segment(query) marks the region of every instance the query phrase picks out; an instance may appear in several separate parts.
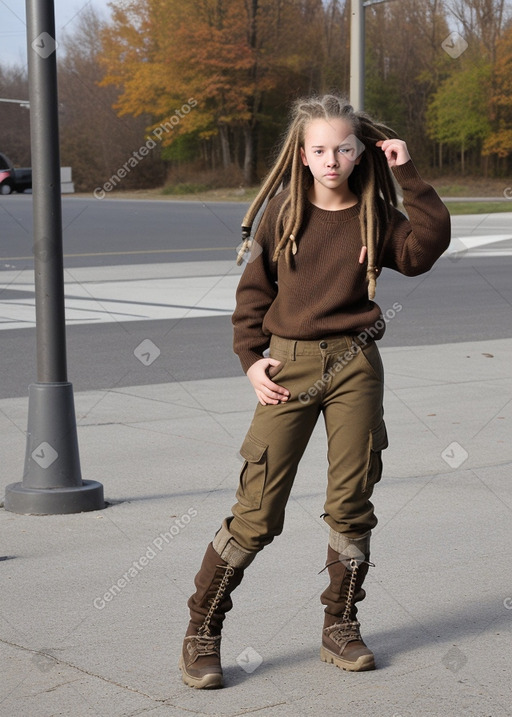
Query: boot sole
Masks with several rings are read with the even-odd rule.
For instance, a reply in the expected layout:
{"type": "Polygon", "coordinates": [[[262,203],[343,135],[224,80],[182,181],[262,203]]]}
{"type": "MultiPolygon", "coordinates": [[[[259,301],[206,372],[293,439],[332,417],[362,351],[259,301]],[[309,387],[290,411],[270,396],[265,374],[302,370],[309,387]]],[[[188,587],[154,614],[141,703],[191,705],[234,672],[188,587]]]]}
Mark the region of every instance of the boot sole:
{"type": "Polygon", "coordinates": [[[198,689],[218,689],[223,687],[223,676],[219,673],[213,673],[207,674],[200,678],[195,678],[187,673],[184,664],[183,658],[180,655],[179,664],[179,668],[182,673],[182,680],[187,686],[198,689]]]}
{"type": "Polygon", "coordinates": [[[373,655],[362,655],[354,662],[350,662],[345,660],[331,652],[322,646],[320,650],[320,657],[323,662],[334,665],[339,668],[348,671],[367,671],[375,669],[375,661],[373,655]]]}

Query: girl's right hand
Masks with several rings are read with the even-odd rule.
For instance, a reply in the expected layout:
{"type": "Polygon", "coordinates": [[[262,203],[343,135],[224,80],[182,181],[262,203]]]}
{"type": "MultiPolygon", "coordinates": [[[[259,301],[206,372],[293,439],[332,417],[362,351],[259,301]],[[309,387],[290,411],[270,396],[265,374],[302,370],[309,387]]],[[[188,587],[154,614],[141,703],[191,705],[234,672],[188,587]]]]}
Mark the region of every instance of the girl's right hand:
{"type": "Polygon", "coordinates": [[[263,405],[285,402],[289,399],[290,395],[289,391],[285,388],[273,382],[270,377],[276,374],[281,364],[278,360],[270,358],[263,358],[251,365],[247,372],[247,375],[256,393],[259,402],[263,405]]]}

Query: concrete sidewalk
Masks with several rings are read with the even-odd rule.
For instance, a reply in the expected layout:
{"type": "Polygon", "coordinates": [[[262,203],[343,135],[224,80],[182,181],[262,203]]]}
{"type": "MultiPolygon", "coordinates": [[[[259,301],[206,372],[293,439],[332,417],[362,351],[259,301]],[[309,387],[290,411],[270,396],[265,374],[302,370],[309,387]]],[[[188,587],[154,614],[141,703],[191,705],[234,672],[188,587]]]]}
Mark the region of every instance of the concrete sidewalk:
{"type": "MultiPolygon", "coordinates": [[[[349,674],[319,661],[322,608],[318,599],[326,584],[325,561],[327,529],[321,518],[325,491],[325,436],[320,422],[304,458],[289,505],[284,533],[258,556],[234,596],[235,607],[226,620],[223,644],[226,689],[214,692],[193,690],[182,684],[176,663],[187,621],[186,604],[204,549],[233,503],[241,460],[237,454],[256,402],[246,377],[136,387],[75,394],[83,478],[103,482],[109,507],[101,511],[69,516],[22,516],[0,510],[1,546],[1,654],[0,716],[5,717],[97,717],[216,715],[385,717],[504,717],[511,714],[512,611],[511,484],[512,339],[479,343],[382,349],[386,378],[386,418],[391,446],[386,452],[384,477],[373,496],[380,522],[373,535],[372,568],[366,582],[368,596],[360,610],[363,634],[376,655],[377,671],[349,674]]],[[[22,479],[28,399],[0,401],[0,444],[2,486],[22,479]]]]}

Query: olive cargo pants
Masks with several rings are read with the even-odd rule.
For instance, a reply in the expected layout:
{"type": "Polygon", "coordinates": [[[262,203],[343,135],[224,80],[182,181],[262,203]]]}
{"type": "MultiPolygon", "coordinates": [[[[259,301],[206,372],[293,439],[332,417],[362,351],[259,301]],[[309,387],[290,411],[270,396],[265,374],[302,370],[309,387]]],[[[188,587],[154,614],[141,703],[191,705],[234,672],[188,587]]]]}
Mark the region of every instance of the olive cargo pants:
{"type": "Polygon", "coordinates": [[[314,341],[294,341],[273,336],[271,340],[269,355],[282,363],[273,380],[288,389],[291,395],[287,402],[274,405],[258,405],[240,452],[245,461],[241,472],[236,504],[232,508],[233,518],[228,520],[229,532],[241,547],[249,551],[259,551],[282,532],[286,505],[299,464],[320,414],[323,414],[328,440],[328,472],[324,519],[334,531],[356,538],[370,531],[378,523],[370,500],[375,483],[380,479],[382,471],[381,451],[387,447],[387,438],[383,415],[383,368],[376,342],[352,336],[333,337],[314,341]]]}

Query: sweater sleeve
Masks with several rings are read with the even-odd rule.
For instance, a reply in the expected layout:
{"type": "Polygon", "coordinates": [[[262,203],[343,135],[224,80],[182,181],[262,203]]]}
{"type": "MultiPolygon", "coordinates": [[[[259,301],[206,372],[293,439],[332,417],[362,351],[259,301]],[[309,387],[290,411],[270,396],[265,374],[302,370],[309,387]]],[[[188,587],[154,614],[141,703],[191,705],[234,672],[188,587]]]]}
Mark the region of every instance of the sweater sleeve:
{"type": "Polygon", "coordinates": [[[394,167],[392,171],[403,192],[403,203],[408,217],[397,210],[386,234],[379,260],[379,264],[396,270],[407,276],[414,276],[427,272],[449,246],[451,235],[450,216],[448,210],[432,186],[422,180],[411,159],[405,164],[394,167]]]}
{"type": "Polygon", "coordinates": [[[236,307],[232,317],[234,332],[233,348],[240,360],[245,373],[253,363],[262,358],[263,350],[268,348],[271,338],[263,329],[264,318],[277,293],[277,268],[272,259],[274,247],[275,224],[278,212],[276,198],[269,203],[258,226],[254,239],[249,261],[246,265],[236,291],[236,307]]]}

